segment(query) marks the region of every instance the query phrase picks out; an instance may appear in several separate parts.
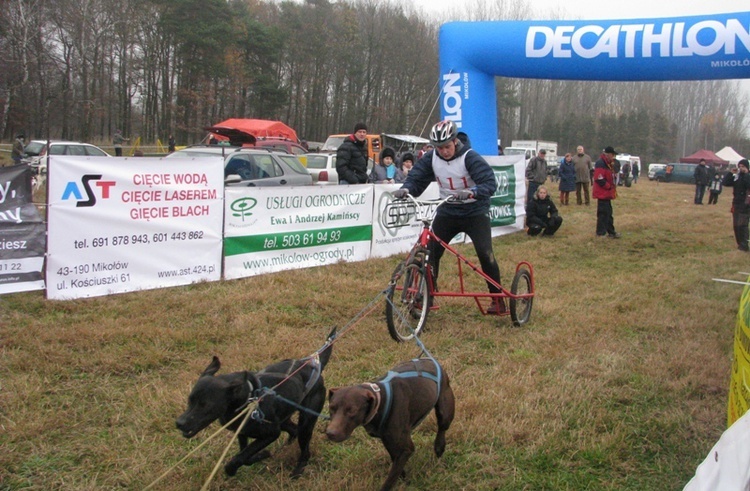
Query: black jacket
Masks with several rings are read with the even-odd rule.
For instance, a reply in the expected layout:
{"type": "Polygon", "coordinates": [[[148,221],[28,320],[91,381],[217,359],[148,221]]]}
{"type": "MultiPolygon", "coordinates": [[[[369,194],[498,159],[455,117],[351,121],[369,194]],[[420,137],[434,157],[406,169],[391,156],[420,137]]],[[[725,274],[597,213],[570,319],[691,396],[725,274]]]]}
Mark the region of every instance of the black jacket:
{"type": "Polygon", "coordinates": [[[548,195],[545,199],[533,199],[528,203],[527,210],[527,222],[530,224],[536,224],[546,228],[549,218],[558,215],[558,210],[548,195]]]}
{"type": "Polygon", "coordinates": [[[365,145],[366,141],[359,142],[353,135],[349,135],[339,147],[337,151],[336,167],[338,175],[340,181],[344,180],[351,184],[360,184],[368,182],[367,167],[367,154],[365,145]]]}
{"type": "Polygon", "coordinates": [[[698,164],[694,172],[694,177],[696,185],[707,186],[709,183],[709,179],[708,168],[704,165],[698,164]]]}
{"type": "Polygon", "coordinates": [[[745,173],[743,174],[738,171],[736,174],[729,172],[725,175],[722,184],[733,188],[733,199],[732,203],[734,208],[735,213],[746,213],[750,212],[750,208],[745,203],[747,194],[750,189],[750,173],[745,173]]]}

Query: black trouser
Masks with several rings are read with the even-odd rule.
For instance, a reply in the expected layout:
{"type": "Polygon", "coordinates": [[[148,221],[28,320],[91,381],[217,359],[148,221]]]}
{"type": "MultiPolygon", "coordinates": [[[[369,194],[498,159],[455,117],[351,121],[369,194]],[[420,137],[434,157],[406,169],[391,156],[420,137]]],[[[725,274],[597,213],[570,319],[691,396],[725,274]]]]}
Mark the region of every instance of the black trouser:
{"type": "Polygon", "coordinates": [[[719,193],[715,191],[711,190],[710,192],[709,190],[709,195],[708,204],[717,204],[718,200],[719,193]]]}
{"type": "Polygon", "coordinates": [[[607,200],[599,199],[597,206],[597,214],[596,235],[602,236],[607,234],[612,235],[616,234],[614,226],[613,212],[611,200],[607,200]]]}
{"type": "Polygon", "coordinates": [[[556,215],[550,217],[545,221],[535,217],[528,219],[529,224],[528,235],[534,236],[539,235],[543,230],[543,235],[548,236],[554,235],[561,225],[563,221],[562,217],[556,215]]]}
{"type": "MultiPolygon", "coordinates": [[[[448,244],[458,233],[464,232],[472,241],[483,272],[500,285],[500,272],[492,248],[491,225],[489,217],[485,215],[480,215],[469,217],[448,217],[438,214],[433,222],[432,229],[435,235],[448,244]]],[[[436,282],[439,274],[439,263],[445,249],[435,241],[430,241],[430,255],[434,278],[436,282]]],[[[487,281],[488,288],[491,293],[500,293],[499,289],[487,281]]]]}
{"type": "Polygon", "coordinates": [[[735,238],[739,249],[744,251],[748,251],[749,245],[750,233],[749,228],[750,216],[747,212],[743,213],[733,212],[733,225],[735,238]]]}

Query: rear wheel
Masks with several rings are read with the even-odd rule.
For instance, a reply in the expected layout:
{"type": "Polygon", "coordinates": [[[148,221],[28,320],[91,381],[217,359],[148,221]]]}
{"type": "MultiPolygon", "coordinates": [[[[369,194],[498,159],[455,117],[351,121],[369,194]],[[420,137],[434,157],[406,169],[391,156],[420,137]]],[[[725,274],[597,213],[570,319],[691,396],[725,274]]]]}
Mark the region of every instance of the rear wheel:
{"type": "Polygon", "coordinates": [[[392,284],[387,291],[386,316],[389,333],[393,339],[400,342],[407,341],[420,334],[426,323],[430,303],[428,283],[424,273],[422,262],[418,261],[413,261],[407,264],[401,262],[392,275],[392,284]]]}
{"type": "Polygon", "coordinates": [[[518,295],[524,295],[533,293],[532,288],[531,275],[528,269],[522,267],[516,273],[511,286],[511,296],[509,304],[511,318],[515,326],[521,326],[529,320],[531,313],[533,301],[533,296],[522,298],[513,298],[518,295]]]}

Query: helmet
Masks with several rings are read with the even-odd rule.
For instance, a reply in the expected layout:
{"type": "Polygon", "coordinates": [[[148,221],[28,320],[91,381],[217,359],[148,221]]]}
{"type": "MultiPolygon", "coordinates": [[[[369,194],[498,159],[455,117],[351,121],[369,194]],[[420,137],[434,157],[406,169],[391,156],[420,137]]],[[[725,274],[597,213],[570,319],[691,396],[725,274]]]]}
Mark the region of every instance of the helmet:
{"type": "Polygon", "coordinates": [[[454,122],[449,120],[445,120],[435,124],[431,129],[429,138],[431,143],[436,146],[441,146],[455,139],[457,135],[457,128],[454,122]]]}

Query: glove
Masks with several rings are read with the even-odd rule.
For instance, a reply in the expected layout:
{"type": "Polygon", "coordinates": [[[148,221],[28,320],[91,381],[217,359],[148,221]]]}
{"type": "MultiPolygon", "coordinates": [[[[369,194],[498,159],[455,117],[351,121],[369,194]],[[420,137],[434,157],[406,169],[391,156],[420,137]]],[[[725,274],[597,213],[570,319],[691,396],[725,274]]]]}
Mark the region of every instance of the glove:
{"type": "Polygon", "coordinates": [[[465,201],[474,197],[474,194],[472,190],[468,189],[462,189],[456,193],[455,198],[459,201],[465,201]]]}
{"type": "Polygon", "coordinates": [[[402,199],[408,196],[409,194],[409,190],[405,188],[401,188],[393,192],[393,197],[397,199],[402,199]]]}

